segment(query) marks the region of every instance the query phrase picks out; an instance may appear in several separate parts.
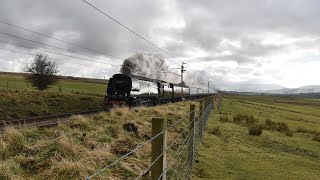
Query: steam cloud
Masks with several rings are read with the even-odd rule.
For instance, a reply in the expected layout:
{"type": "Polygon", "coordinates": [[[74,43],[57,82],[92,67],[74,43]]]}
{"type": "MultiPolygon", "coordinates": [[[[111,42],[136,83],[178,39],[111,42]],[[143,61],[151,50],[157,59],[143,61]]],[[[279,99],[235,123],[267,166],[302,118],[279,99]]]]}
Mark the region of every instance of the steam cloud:
{"type": "Polygon", "coordinates": [[[132,56],[124,60],[123,64],[120,71],[124,74],[128,74],[137,75],[154,79],[167,80],[168,80],[168,75],[163,72],[168,71],[168,66],[162,56],[157,54],[153,54],[149,53],[150,54],[142,53],[137,53],[132,56]]]}
{"type": "MultiPolygon", "coordinates": [[[[170,71],[166,62],[162,56],[158,54],[144,53],[137,53],[124,60],[123,64],[120,70],[122,74],[129,74],[141,76],[156,79],[162,80],[173,83],[180,83],[180,77],[170,73],[167,73],[170,71]]],[[[195,87],[205,87],[200,84],[208,81],[204,78],[208,78],[208,74],[204,71],[196,71],[198,72],[186,73],[185,75],[184,82],[188,85],[195,87]]],[[[178,71],[174,73],[179,73],[178,71]]]]}

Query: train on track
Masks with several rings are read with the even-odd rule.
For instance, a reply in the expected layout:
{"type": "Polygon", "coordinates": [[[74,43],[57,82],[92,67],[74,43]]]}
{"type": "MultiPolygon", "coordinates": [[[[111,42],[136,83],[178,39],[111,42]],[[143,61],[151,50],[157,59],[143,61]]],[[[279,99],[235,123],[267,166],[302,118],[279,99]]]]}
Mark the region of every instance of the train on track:
{"type": "Polygon", "coordinates": [[[214,95],[214,93],[207,89],[196,87],[191,87],[181,84],[175,84],[160,80],[147,78],[142,76],[122,74],[114,74],[109,80],[107,91],[105,96],[104,103],[107,107],[112,106],[137,106],[141,105],[150,106],[172,102],[172,103],[185,100],[189,100],[201,98],[214,95]]]}

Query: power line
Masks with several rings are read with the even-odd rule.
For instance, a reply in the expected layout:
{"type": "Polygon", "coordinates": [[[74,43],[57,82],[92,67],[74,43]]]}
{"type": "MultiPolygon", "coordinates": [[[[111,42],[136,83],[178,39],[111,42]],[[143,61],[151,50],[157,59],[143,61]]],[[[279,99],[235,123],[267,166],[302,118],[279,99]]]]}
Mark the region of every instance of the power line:
{"type": "Polygon", "coordinates": [[[138,37],[142,39],[153,46],[170,56],[180,61],[182,61],[178,59],[178,58],[171,54],[167,51],[154,44],[154,43],[149,40],[145,38],[141,35],[137,33],[133,30],[128,27],[117,20],[101,10],[92,4],[85,0],[81,0],[96,10],[110,19],[121,26],[129,31],[138,37]]]}
{"type": "Polygon", "coordinates": [[[75,52],[67,49],[56,46],[51,45],[44,43],[36,41],[29,39],[14,35],[2,32],[0,32],[0,34],[6,35],[12,37],[19,39],[23,39],[22,40],[31,42],[43,45],[54,48],[65,51],[75,53],[73,54],[78,54],[83,56],[92,57],[96,59],[99,59],[96,57],[87,55],[80,53],[75,52]]]}
{"type": "Polygon", "coordinates": [[[23,27],[19,26],[9,23],[5,22],[0,20],[0,23],[2,23],[16,28],[30,32],[36,34],[52,39],[71,45],[84,49],[94,52],[107,56],[117,59],[122,60],[122,58],[117,57],[113,55],[103,53],[103,52],[92,49],[81,45],[79,45],[72,43],[68,42],[64,40],[59,39],[45,34],[31,30],[23,27]]]}
{"type": "MultiPolygon", "coordinates": [[[[62,61],[66,63],[70,63],[79,65],[88,66],[87,64],[83,64],[70,61],[63,60],[59,59],[53,58],[48,57],[48,59],[59,61],[62,61]]],[[[10,49],[0,48],[0,49],[14,52],[21,53],[33,56],[37,55],[35,54],[34,54],[26,52],[19,51],[10,49]]],[[[93,66],[93,67],[101,69],[105,69],[104,68],[96,66],[93,66]]]]}
{"type": "MultiPolygon", "coordinates": [[[[109,62],[104,62],[96,61],[80,57],[69,55],[55,52],[51,52],[46,50],[36,50],[39,51],[43,51],[43,52],[55,54],[64,56],[74,58],[83,60],[93,62],[104,64],[114,65],[118,65],[117,64],[107,63],[109,62]]],[[[33,50],[32,48],[20,45],[18,45],[13,43],[7,42],[9,41],[4,41],[0,40],[0,43],[12,45],[17,47],[21,47],[26,49],[33,50]]]]}

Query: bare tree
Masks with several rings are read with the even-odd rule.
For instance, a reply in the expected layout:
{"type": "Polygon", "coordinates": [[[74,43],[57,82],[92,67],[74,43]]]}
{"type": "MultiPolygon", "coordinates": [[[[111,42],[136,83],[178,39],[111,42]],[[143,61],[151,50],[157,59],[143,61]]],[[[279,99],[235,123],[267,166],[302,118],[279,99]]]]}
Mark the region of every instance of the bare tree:
{"type": "Polygon", "coordinates": [[[42,91],[46,89],[51,85],[55,84],[58,80],[57,76],[56,76],[58,72],[58,67],[56,63],[49,60],[47,55],[41,54],[40,53],[36,55],[34,60],[30,63],[26,65],[23,69],[26,72],[31,74],[27,76],[27,79],[32,85],[33,86],[42,91]]]}

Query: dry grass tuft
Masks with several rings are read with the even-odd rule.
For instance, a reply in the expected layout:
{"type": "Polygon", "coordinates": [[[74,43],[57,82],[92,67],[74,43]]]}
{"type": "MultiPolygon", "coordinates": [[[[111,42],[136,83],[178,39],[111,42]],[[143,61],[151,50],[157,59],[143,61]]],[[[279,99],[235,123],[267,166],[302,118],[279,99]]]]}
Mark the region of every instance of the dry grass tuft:
{"type": "Polygon", "coordinates": [[[89,130],[90,128],[90,123],[89,119],[85,118],[86,117],[79,115],[75,115],[77,116],[72,116],[70,119],[70,124],[71,122],[70,127],[73,128],[78,128],[82,130],[89,130]]]}
{"type": "Polygon", "coordinates": [[[16,161],[12,159],[8,159],[8,160],[0,162],[0,179],[5,179],[3,180],[10,179],[16,179],[14,180],[24,179],[18,174],[21,174],[22,171],[20,166],[16,161]]]}
{"type": "MultiPolygon", "coordinates": [[[[133,141],[127,140],[120,140],[113,143],[111,151],[113,154],[120,155],[124,155],[126,154],[136,147],[136,145],[131,142],[133,141]]],[[[131,155],[133,155],[132,153],[131,155]]]]}
{"type": "Polygon", "coordinates": [[[110,148],[111,149],[109,145],[105,145],[105,146],[98,147],[90,151],[86,151],[85,156],[92,160],[98,164],[100,164],[99,168],[100,166],[101,168],[102,164],[106,162],[112,158],[113,158],[113,154],[110,152],[110,148]]]}
{"type": "Polygon", "coordinates": [[[83,179],[94,170],[92,166],[87,164],[85,163],[87,162],[77,161],[72,161],[64,159],[60,161],[53,161],[50,169],[42,174],[41,173],[41,178],[46,179],[44,178],[55,179],[83,179]]]}
{"type": "Polygon", "coordinates": [[[3,160],[7,158],[8,156],[9,158],[10,152],[8,150],[7,144],[2,140],[0,140],[0,159],[3,160]]]}
{"type": "Polygon", "coordinates": [[[9,126],[7,127],[5,127],[4,134],[3,133],[4,140],[7,144],[8,151],[14,154],[15,153],[20,151],[23,150],[25,145],[26,145],[26,141],[24,136],[23,135],[23,134],[13,127],[9,126]]]}
{"type": "Polygon", "coordinates": [[[112,117],[116,117],[127,116],[131,114],[131,110],[127,107],[116,107],[110,110],[110,116],[112,117]]]}
{"type": "Polygon", "coordinates": [[[79,148],[72,139],[71,139],[64,134],[59,138],[58,143],[61,147],[63,149],[63,153],[68,156],[75,156],[77,153],[79,149],[77,148],[79,148]]]}

